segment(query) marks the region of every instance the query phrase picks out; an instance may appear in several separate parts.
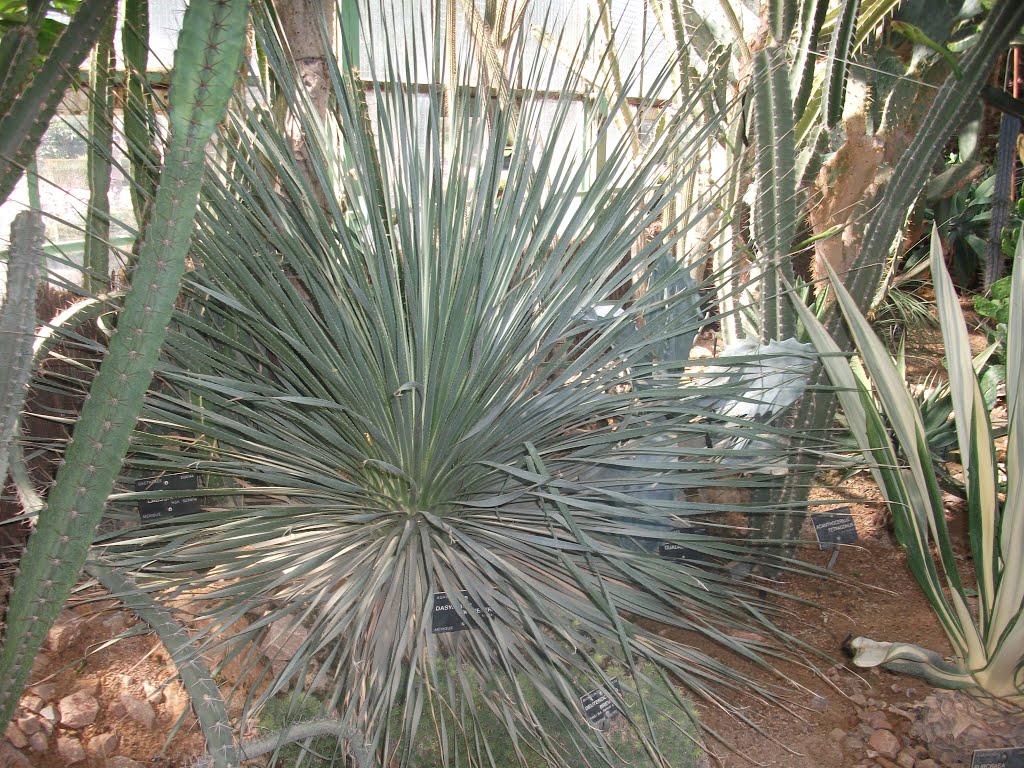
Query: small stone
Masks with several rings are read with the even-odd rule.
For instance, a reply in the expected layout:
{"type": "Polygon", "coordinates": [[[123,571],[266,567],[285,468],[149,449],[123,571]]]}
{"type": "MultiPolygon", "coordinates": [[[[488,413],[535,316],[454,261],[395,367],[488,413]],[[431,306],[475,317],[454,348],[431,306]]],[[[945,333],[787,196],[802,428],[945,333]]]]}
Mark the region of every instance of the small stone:
{"type": "Polygon", "coordinates": [[[903,749],[896,755],[896,763],[902,768],[915,768],[917,761],[915,754],[909,750],[903,749]]]}
{"type": "Polygon", "coordinates": [[[78,691],[61,699],[59,703],[60,717],[60,724],[64,727],[71,729],[81,729],[93,723],[97,716],[99,709],[99,703],[94,696],[84,691],[78,691]]]}
{"type": "Polygon", "coordinates": [[[98,696],[100,689],[100,685],[98,681],[94,679],[90,680],[79,680],[77,686],[77,691],[82,691],[93,696],[98,696]]]}
{"type": "Polygon", "coordinates": [[[174,681],[166,686],[163,691],[164,697],[163,708],[170,716],[172,720],[177,721],[189,708],[190,704],[190,700],[186,692],[180,682],[174,681]]]}
{"type": "Polygon", "coordinates": [[[925,758],[927,759],[920,760],[916,762],[914,768],[940,768],[939,764],[935,761],[929,758],[925,758]]]}
{"type": "Polygon", "coordinates": [[[884,713],[876,710],[869,710],[859,714],[859,719],[874,730],[884,730],[893,731],[892,725],[884,713]]]}
{"type": "Polygon", "coordinates": [[[29,747],[36,752],[43,753],[47,751],[48,747],[48,737],[44,732],[40,731],[32,734],[29,737],[29,747]]]}
{"type": "Polygon", "coordinates": [[[108,708],[108,714],[111,718],[120,719],[127,715],[126,707],[119,701],[115,701],[110,704],[108,708]]]}
{"type": "Polygon", "coordinates": [[[859,707],[864,707],[867,703],[867,699],[863,694],[859,693],[855,693],[849,696],[849,700],[853,703],[859,707]]]}
{"type": "Polygon", "coordinates": [[[66,765],[77,763],[86,759],[86,753],[80,741],[76,738],[72,736],[62,736],[57,738],[57,748],[58,752],[64,760],[66,765]]]}
{"type": "Polygon", "coordinates": [[[24,732],[13,722],[8,725],[4,735],[11,744],[18,749],[24,749],[28,744],[28,739],[24,732]]]}
{"type": "Polygon", "coordinates": [[[129,694],[121,694],[120,701],[124,707],[128,717],[146,728],[151,728],[154,722],[156,714],[152,706],[147,702],[129,694]]]}
{"type": "Polygon", "coordinates": [[[103,628],[112,635],[117,635],[124,631],[128,626],[128,621],[125,615],[120,612],[116,612],[104,619],[101,623],[103,628]]]}
{"type": "Polygon", "coordinates": [[[42,730],[41,718],[33,712],[18,718],[16,722],[17,727],[25,734],[29,736],[42,730]]]}
{"type": "Polygon", "coordinates": [[[270,660],[272,669],[275,675],[279,675],[308,639],[308,630],[302,625],[289,618],[283,618],[276,621],[269,626],[266,635],[260,645],[260,651],[270,660]]]}
{"type": "Polygon", "coordinates": [[[29,688],[30,692],[47,702],[53,701],[55,699],[57,687],[55,683],[49,682],[51,683],[41,683],[34,685],[29,688]]]}
{"type": "Polygon", "coordinates": [[[164,694],[162,688],[147,681],[144,681],[142,685],[143,689],[146,695],[146,700],[154,704],[160,704],[164,699],[164,694]]]}
{"type": "Polygon", "coordinates": [[[123,756],[116,756],[107,759],[105,763],[105,768],[146,768],[143,764],[130,758],[123,756]]]}
{"type": "Polygon", "coordinates": [[[830,739],[834,741],[841,741],[847,736],[847,732],[840,728],[833,728],[829,734],[830,739]]]}
{"type": "Polygon", "coordinates": [[[121,675],[121,680],[122,686],[127,689],[135,685],[135,679],[130,675],[121,675]]]}
{"type": "Polygon", "coordinates": [[[21,698],[20,703],[21,706],[29,711],[38,713],[44,707],[46,702],[40,697],[34,694],[30,693],[21,698]]]}
{"type": "Polygon", "coordinates": [[[88,742],[86,747],[88,752],[96,757],[110,757],[115,754],[119,745],[119,741],[118,736],[114,733],[103,733],[92,737],[88,742]]]}
{"type": "Polygon", "coordinates": [[[40,716],[52,723],[56,723],[59,717],[56,710],[52,704],[48,704],[39,711],[40,716]]]}
{"type": "Polygon", "coordinates": [[[62,614],[51,627],[47,635],[47,643],[50,650],[55,653],[61,653],[69,648],[77,638],[80,624],[78,620],[66,614],[62,614]]]}
{"type": "Polygon", "coordinates": [[[0,742],[0,766],[4,766],[4,768],[33,768],[31,761],[15,747],[8,743],[0,742]]]}
{"type": "Polygon", "coordinates": [[[880,755],[891,759],[895,757],[901,749],[901,745],[898,738],[890,731],[886,730],[876,730],[870,736],[867,743],[869,748],[880,755]]]}

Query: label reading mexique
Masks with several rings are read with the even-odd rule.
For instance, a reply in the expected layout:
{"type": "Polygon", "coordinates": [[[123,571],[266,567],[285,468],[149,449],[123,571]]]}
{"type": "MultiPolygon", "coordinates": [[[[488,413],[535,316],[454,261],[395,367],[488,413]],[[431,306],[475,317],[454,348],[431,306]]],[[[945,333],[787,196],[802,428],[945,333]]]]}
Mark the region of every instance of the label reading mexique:
{"type": "MultiPolygon", "coordinates": [[[[464,620],[465,611],[460,612],[459,606],[453,604],[445,592],[434,593],[434,598],[432,622],[432,633],[436,634],[460,631],[471,629],[471,625],[464,620]]],[[[462,595],[468,605],[479,616],[484,615],[485,611],[479,608],[469,596],[468,592],[463,590],[462,595]]],[[[487,607],[486,612],[486,617],[491,617],[495,614],[492,608],[487,607]]]]}
{"type": "MultiPolygon", "coordinates": [[[[141,521],[146,521],[197,513],[201,510],[198,496],[189,496],[164,499],[138,501],[138,508],[141,521]]],[[[198,475],[194,473],[179,473],[141,479],[134,482],[135,492],[185,491],[198,489],[198,475]]]]}

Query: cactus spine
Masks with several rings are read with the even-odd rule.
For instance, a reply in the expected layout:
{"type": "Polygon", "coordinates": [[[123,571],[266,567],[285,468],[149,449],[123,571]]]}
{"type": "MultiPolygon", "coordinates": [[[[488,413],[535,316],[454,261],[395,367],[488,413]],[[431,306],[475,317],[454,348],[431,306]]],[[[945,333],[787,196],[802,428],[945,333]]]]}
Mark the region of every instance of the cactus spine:
{"type": "Polygon", "coordinates": [[[248,14],[248,0],[193,0],[186,11],[176,53],[170,98],[170,140],[151,219],[145,231],[144,242],[107,355],[93,383],[57,477],[20,564],[11,597],[3,648],[0,652],[0,717],[8,723],[29,674],[34,657],[79,574],[126,451],[170,321],[184,270],[205,162],[205,148],[216,126],[223,117],[241,58],[248,14]]]}
{"type": "Polygon", "coordinates": [[[25,398],[32,364],[34,335],[36,322],[36,292],[43,255],[44,230],[39,213],[35,211],[23,211],[17,215],[12,225],[10,255],[7,266],[6,294],[0,313],[0,358],[5,366],[0,381],[0,405],[3,409],[0,437],[0,486],[6,480],[11,447],[17,433],[18,420],[25,398]]]}
{"type": "MultiPolygon", "coordinates": [[[[13,53],[7,70],[0,72],[3,84],[0,100],[7,107],[0,112],[0,201],[6,200],[32,158],[53,115],[65,92],[77,75],[78,68],[93,46],[103,26],[114,13],[115,0],[89,0],[81,4],[65,30],[30,81],[26,83],[27,72],[16,72],[12,69],[24,63],[23,55],[28,49],[37,50],[22,38],[21,43],[29,48],[13,53]]],[[[30,29],[19,34],[21,38],[31,35],[35,33],[30,29]]],[[[28,61],[35,65],[34,55],[28,61]]]]}

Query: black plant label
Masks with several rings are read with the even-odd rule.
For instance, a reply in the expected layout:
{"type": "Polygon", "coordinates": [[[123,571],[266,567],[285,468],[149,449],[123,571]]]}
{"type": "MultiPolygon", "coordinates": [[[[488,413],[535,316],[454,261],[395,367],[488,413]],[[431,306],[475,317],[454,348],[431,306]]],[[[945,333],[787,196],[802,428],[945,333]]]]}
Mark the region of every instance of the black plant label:
{"type": "MultiPolygon", "coordinates": [[[[684,544],[676,541],[671,542],[665,541],[658,544],[657,554],[666,559],[683,562],[702,562],[710,559],[708,553],[688,547],[684,544]]],[[[681,532],[701,536],[707,535],[707,529],[703,527],[694,527],[681,530],[681,532]]]]}
{"type": "Polygon", "coordinates": [[[971,768],[1020,768],[1024,768],[1024,747],[1015,747],[1017,748],[975,750],[972,757],[971,768]]]}
{"type": "MultiPolygon", "coordinates": [[[[464,610],[460,612],[460,606],[452,603],[450,599],[445,592],[434,593],[433,611],[431,628],[433,634],[438,634],[461,631],[474,628],[462,618],[467,614],[464,610]]],[[[493,608],[480,609],[469,596],[468,592],[463,589],[462,594],[465,601],[478,617],[482,616],[493,617],[494,613],[493,608]]]]}
{"type": "MultiPolygon", "coordinates": [[[[201,510],[198,496],[180,496],[166,499],[140,500],[137,505],[142,522],[197,513],[201,510]]],[[[198,489],[198,475],[194,473],[178,473],[136,480],[134,486],[136,492],[185,491],[198,489]]]]}
{"type": "Polygon", "coordinates": [[[828,512],[818,513],[812,513],[811,517],[818,542],[822,544],[844,544],[855,543],[858,539],[858,533],[849,507],[842,507],[828,512]]]}
{"type": "MultiPolygon", "coordinates": [[[[579,697],[584,716],[591,725],[600,730],[607,730],[614,719],[622,714],[605,689],[597,688],[579,697]]],[[[613,678],[612,683],[617,692],[621,695],[621,688],[617,680],[613,678]]]]}

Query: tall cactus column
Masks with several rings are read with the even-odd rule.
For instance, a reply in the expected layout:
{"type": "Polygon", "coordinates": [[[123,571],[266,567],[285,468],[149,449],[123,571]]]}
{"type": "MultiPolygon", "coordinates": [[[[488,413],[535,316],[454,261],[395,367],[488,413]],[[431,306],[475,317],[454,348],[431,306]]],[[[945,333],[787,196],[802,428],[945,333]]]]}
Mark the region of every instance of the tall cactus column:
{"type": "Polygon", "coordinates": [[[185,265],[205,162],[205,148],[217,124],[223,119],[241,57],[249,8],[247,0],[193,0],[186,11],[175,56],[170,95],[170,139],[152,216],[146,229],[138,263],[106,356],[93,383],[57,477],[20,564],[7,615],[7,630],[0,656],[0,720],[9,722],[42,642],[80,574],[95,531],[125,455],[170,321],[185,265]]]}
{"type": "Polygon", "coordinates": [[[0,363],[3,367],[0,373],[0,446],[0,487],[6,481],[10,448],[16,435],[20,412],[25,400],[32,363],[36,316],[36,296],[43,253],[44,228],[38,211],[23,211],[16,216],[12,225],[10,256],[7,267],[7,289],[0,315],[0,363]]]}

